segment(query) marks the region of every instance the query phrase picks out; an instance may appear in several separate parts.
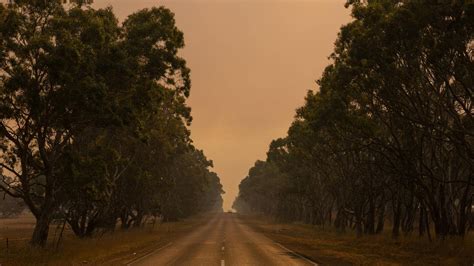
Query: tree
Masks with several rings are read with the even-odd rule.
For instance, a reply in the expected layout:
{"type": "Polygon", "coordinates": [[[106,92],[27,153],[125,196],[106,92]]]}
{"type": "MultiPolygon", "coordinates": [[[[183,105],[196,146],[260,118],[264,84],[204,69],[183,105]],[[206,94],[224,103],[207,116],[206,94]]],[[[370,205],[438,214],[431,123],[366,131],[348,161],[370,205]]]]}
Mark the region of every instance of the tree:
{"type": "MultiPolygon", "coordinates": [[[[184,60],[176,54],[184,45],[183,33],[176,27],[173,13],[164,7],[143,10],[131,15],[121,26],[110,8],[94,10],[84,1],[78,1],[69,9],[65,10],[60,1],[18,0],[8,6],[0,5],[0,168],[3,179],[0,188],[11,197],[22,199],[36,218],[36,224],[31,241],[32,246],[44,246],[48,236],[49,225],[55,217],[67,221],[75,234],[81,237],[91,236],[98,228],[114,228],[119,217],[124,228],[142,225],[145,215],[165,215],[163,206],[170,204],[165,195],[179,192],[187,182],[175,183],[173,174],[194,180],[193,187],[200,210],[205,209],[200,205],[219,198],[222,192],[218,178],[208,170],[207,159],[192,147],[188,127],[192,119],[186,102],[190,89],[189,71],[184,60]],[[189,164],[178,171],[173,168],[180,160],[186,157],[189,164]]],[[[191,215],[195,210],[186,210],[182,215],[191,215]]],[[[185,195],[172,195],[181,198],[185,195]]]]}
{"type": "Polygon", "coordinates": [[[90,10],[83,10],[77,7],[66,12],[59,1],[17,1],[6,9],[3,6],[0,26],[2,47],[0,63],[2,76],[1,99],[1,117],[0,130],[3,143],[1,167],[15,177],[14,181],[2,187],[10,196],[22,198],[37,220],[31,243],[40,246],[44,245],[47,239],[49,224],[55,211],[60,205],[58,195],[64,190],[65,176],[58,175],[59,163],[67,146],[71,143],[73,136],[88,127],[113,122],[115,113],[111,112],[114,102],[108,99],[110,89],[104,83],[97,62],[110,56],[110,40],[118,37],[117,21],[110,10],[104,10],[96,13],[90,10]]]}
{"type": "MultiPolygon", "coordinates": [[[[320,92],[309,92],[304,106],[300,108],[286,138],[273,142],[266,163],[275,163],[281,173],[287,176],[287,192],[274,197],[273,201],[285,206],[289,202],[294,202],[291,208],[282,209],[282,214],[291,219],[324,225],[324,221],[332,222],[331,212],[336,211],[334,225],[344,231],[347,225],[357,231],[358,235],[382,232],[386,216],[391,219],[393,236],[397,237],[401,231],[407,234],[414,230],[416,217],[420,236],[429,233],[431,219],[437,236],[443,238],[449,235],[463,236],[467,229],[469,217],[472,211],[473,162],[472,158],[473,130],[472,88],[473,84],[473,30],[474,4],[462,1],[373,1],[348,1],[347,6],[351,6],[354,21],[342,27],[331,58],[334,62],[327,67],[318,83],[320,92]]],[[[258,193],[242,185],[238,202],[246,201],[247,195],[258,193]]],[[[257,205],[257,212],[263,208],[257,205]]]]}
{"type": "MultiPolygon", "coordinates": [[[[115,41],[120,53],[114,57],[114,62],[109,62],[103,68],[115,70],[104,74],[111,86],[125,86],[123,98],[130,100],[120,103],[128,109],[126,125],[119,128],[113,125],[109,128],[102,130],[96,130],[87,135],[77,136],[71,151],[76,154],[77,159],[70,161],[76,170],[74,174],[85,177],[76,180],[87,180],[90,170],[98,166],[96,162],[103,162],[102,168],[96,177],[89,178],[93,189],[91,194],[89,188],[79,193],[67,193],[70,197],[66,215],[73,228],[83,227],[76,233],[80,236],[90,236],[98,225],[114,226],[117,218],[121,219],[122,229],[132,226],[141,226],[144,217],[149,214],[158,214],[158,194],[167,193],[170,188],[171,177],[167,175],[167,165],[172,163],[174,157],[187,151],[190,141],[189,132],[186,127],[191,121],[190,110],[185,103],[190,88],[189,73],[184,60],[177,56],[178,49],[184,46],[183,35],[175,26],[173,14],[165,8],[154,8],[143,10],[131,15],[120,29],[124,38],[115,41]],[[87,159],[86,165],[81,165],[81,158],[87,159]],[[97,142],[101,143],[101,150],[97,152],[97,142]],[[109,188],[104,190],[104,183],[109,188]],[[87,158],[94,154],[92,160],[87,158]]],[[[72,183],[71,188],[77,192],[77,185],[72,183]]]]}

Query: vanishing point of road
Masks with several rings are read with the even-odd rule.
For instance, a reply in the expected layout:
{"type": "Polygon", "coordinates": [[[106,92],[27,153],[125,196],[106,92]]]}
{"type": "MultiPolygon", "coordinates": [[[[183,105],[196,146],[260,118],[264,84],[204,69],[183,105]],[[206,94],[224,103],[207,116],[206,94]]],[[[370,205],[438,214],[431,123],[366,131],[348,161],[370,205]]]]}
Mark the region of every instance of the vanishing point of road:
{"type": "Polygon", "coordinates": [[[170,265],[217,266],[233,265],[237,266],[244,265],[318,265],[271,240],[243,223],[234,214],[218,214],[213,217],[204,225],[197,228],[187,235],[181,237],[150,254],[139,259],[128,265],[170,265]]]}

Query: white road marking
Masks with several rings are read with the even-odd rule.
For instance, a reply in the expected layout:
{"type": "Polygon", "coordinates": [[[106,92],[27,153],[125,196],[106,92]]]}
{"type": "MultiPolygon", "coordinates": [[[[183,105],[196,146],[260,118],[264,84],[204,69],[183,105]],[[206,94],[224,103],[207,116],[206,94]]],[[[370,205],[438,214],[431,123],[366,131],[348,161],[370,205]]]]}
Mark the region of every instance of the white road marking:
{"type": "Polygon", "coordinates": [[[223,238],[221,250],[222,252],[222,256],[223,258],[221,260],[221,266],[225,266],[225,258],[224,260],[225,252],[225,235],[223,238]]]}
{"type": "Polygon", "coordinates": [[[296,256],[305,261],[311,264],[311,265],[318,266],[319,264],[303,256],[302,256],[299,254],[289,249],[275,241],[272,241],[275,243],[280,247],[296,256]]]}
{"type": "Polygon", "coordinates": [[[132,260],[125,265],[130,266],[146,258],[163,249],[171,245],[172,243],[173,242],[169,242],[169,243],[161,247],[146,254],[140,257],[136,258],[132,260]]]}

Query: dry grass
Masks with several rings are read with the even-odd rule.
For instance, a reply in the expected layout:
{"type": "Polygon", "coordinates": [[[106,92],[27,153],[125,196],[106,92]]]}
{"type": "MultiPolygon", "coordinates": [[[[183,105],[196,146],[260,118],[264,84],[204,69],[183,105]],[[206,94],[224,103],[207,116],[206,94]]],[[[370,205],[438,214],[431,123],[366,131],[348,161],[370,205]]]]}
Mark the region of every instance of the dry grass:
{"type": "Polygon", "coordinates": [[[354,233],[341,234],[327,228],[325,229],[303,224],[282,224],[255,217],[245,217],[244,221],[274,240],[303,255],[308,257],[321,264],[338,265],[348,264],[367,265],[474,265],[474,235],[472,231],[464,239],[458,238],[430,242],[426,239],[421,239],[416,236],[403,236],[396,240],[391,238],[390,232],[375,236],[365,236],[358,239],[354,233]]]}
{"type": "Polygon", "coordinates": [[[114,233],[107,233],[101,236],[87,239],[78,239],[68,230],[66,231],[62,242],[58,249],[55,248],[55,239],[60,234],[56,233],[56,226],[52,226],[50,230],[50,236],[48,246],[43,249],[33,249],[28,246],[28,242],[34,224],[34,220],[29,214],[15,219],[0,219],[0,265],[69,265],[90,264],[95,265],[99,264],[114,265],[120,265],[163,245],[182,234],[189,232],[197,225],[205,222],[206,217],[199,216],[179,222],[156,225],[153,229],[151,225],[144,228],[125,231],[118,230],[114,233]],[[9,237],[9,250],[6,249],[6,238],[9,237]]]}

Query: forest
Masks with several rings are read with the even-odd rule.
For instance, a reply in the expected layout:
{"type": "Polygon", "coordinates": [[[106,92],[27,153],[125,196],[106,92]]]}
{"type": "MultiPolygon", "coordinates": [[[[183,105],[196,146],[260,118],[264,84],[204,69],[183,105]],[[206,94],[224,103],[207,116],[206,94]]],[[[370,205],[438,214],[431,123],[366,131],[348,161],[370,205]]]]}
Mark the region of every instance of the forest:
{"type": "Polygon", "coordinates": [[[353,231],[359,236],[378,234],[389,229],[395,239],[402,234],[415,234],[428,239],[445,239],[452,236],[464,236],[474,228],[473,200],[474,196],[474,131],[473,108],[474,65],[474,3],[470,1],[351,0],[345,6],[351,9],[352,21],[341,28],[328,66],[317,83],[318,88],[307,92],[304,105],[298,109],[286,136],[271,142],[265,161],[257,161],[239,187],[239,194],[233,206],[240,213],[266,215],[281,221],[300,222],[333,229],[340,232],[353,231]]]}
{"type": "MultiPolygon", "coordinates": [[[[43,246],[47,243],[50,224],[54,222],[66,223],[77,237],[89,237],[99,231],[113,231],[118,227],[124,229],[142,226],[149,217],[172,221],[205,211],[221,210],[223,189],[218,176],[212,170],[213,164],[204,153],[193,145],[189,128],[192,120],[191,110],[187,103],[191,87],[190,70],[177,52],[184,47],[184,35],[176,26],[173,12],[163,7],[156,7],[135,12],[121,24],[111,9],[93,9],[88,1],[77,1],[69,8],[65,8],[60,0],[17,0],[7,4],[0,4],[0,192],[5,206],[20,204],[32,213],[37,221],[29,243],[33,246],[43,246]]],[[[11,211],[6,207],[1,210],[2,215],[10,215],[11,211]]]]}

